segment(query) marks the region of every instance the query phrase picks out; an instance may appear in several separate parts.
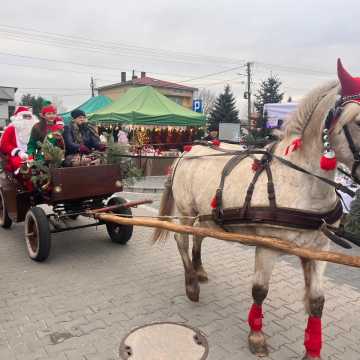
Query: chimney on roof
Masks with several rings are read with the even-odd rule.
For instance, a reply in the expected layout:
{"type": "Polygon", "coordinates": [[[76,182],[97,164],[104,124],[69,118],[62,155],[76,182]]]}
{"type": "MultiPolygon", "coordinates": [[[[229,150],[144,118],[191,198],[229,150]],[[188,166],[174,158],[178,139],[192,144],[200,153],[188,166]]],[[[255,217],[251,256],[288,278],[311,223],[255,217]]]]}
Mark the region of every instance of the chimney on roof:
{"type": "Polygon", "coordinates": [[[146,76],[146,72],[142,71],[141,74],[141,78],[145,78],[146,76]]]}
{"type": "Polygon", "coordinates": [[[125,83],[126,81],[126,72],[121,72],[121,83],[125,83]]]}

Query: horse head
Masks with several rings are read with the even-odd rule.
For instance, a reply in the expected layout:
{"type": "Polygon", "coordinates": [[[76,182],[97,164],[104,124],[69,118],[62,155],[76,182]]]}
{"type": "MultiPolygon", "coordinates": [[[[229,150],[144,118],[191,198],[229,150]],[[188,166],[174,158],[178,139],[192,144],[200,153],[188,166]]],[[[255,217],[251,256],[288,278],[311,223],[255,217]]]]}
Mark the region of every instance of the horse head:
{"type": "Polygon", "coordinates": [[[338,161],[350,169],[353,180],[360,184],[360,78],[353,77],[345,70],[339,58],[338,63],[338,75],[339,81],[332,81],[313,90],[302,100],[296,112],[290,117],[283,134],[286,148],[285,154],[289,154],[289,149],[295,150],[301,147],[303,151],[298,155],[306,159],[307,166],[311,166],[313,171],[320,168],[328,173],[330,177],[334,176],[338,161]]]}
{"type": "Polygon", "coordinates": [[[346,71],[339,58],[338,63],[338,75],[341,87],[339,96],[334,107],[330,112],[324,124],[323,135],[324,154],[323,157],[328,158],[336,154],[336,158],[350,169],[353,180],[360,184],[360,78],[353,77],[346,71]]]}

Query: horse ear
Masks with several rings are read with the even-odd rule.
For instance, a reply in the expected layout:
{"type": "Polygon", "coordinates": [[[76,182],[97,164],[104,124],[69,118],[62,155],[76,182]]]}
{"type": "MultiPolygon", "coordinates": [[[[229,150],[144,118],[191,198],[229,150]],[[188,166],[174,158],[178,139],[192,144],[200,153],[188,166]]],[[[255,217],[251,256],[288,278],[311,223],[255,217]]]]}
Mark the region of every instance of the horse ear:
{"type": "Polygon", "coordinates": [[[343,66],[341,61],[342,60],[338,59],[337,67],[338,73],[338,77],[340,81],[341,85],[341,95],[344,97],[352,96],[352,100],[360,101],[360,78],[354,77],[347,72],[343,66]]]}
{"type": "Polygon", "coordinates": [[[353,78],[347,71],[343,66],[340,58],[338,58],[337,63],[337,67],[338,77],[340,81],[342,86],[345,85],[347,81],[352,81],[353,79],[353,78]]]}

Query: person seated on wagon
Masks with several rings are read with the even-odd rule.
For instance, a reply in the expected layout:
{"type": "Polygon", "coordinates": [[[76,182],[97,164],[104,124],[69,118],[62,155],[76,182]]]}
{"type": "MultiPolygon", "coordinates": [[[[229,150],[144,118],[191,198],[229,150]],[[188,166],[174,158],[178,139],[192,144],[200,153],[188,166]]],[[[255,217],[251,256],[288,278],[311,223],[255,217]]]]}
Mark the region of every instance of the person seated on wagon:
{"type": "Polygon", "coordinates": [[[100,138],[95,128],[92,124],[88,123],[87,118],[84,112],[79,109],[77,109],[71,112],[72,120],[70,124],[65,126],[64,132],[65,150],[65,156],[80,154],[90,154],[93,150],[102,151],[106,150],[106,145],[100,142],[100,138]]]}
{"type": "Polygon", "coordinates": [[[51,104],[48,105],[43,107],[40,114],[40,121],[35,124],[32,128],[30,138],[28,143],[27,150],[28,154],[33,156],[37,160],[44,160],[44,157],[42,153],[41,146],[46,138],[51,144],[63,148],[64,146],[63,135],[63,125],[57,122],[58,118],[57,114],[57,110],[55,106],[51,104]]]}

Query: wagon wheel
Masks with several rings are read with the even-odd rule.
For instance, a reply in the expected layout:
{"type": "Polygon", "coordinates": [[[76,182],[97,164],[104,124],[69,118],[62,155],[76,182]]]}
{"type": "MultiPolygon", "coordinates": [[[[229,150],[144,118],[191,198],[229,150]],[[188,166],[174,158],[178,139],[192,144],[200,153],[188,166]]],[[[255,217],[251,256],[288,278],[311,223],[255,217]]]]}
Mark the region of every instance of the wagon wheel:
{"type": "MultiPolygon", "coordinates": [[[[133,225],[125,225],[109,223],[106,223],[107,230],[110,237],[113,242],[124,245],[129,241],[132,235],[133,231],[133,225]]],[[[109,206],[126,203],[126,200],[120,197],[114,197],[109,200],[108,205],[109,206]]],[[[125,209],[114,210],[114,213],[122,215],[126,215],[132,217],[132,212],[130,208],[123,208],[125,209]]]]}
{"type": "Polygon", "coordinates": [[[6,229],[10,228],[12,224],[12,221],[8,214],[7,210],[6,209],[5,201],[2,188],[1,190],[0,188],[0,226],[6,229]]]}
{"type": "Polygon", "coordinates": [[[47,259],[49,255],[51,246],[51,236],[48,219],[43,209],[39,207],[33,207],[27,212],[25,220],[25,237],[28,253],[31,259],[36,261],[41,262],[47,259]]]}

